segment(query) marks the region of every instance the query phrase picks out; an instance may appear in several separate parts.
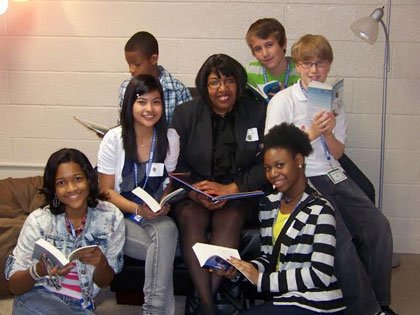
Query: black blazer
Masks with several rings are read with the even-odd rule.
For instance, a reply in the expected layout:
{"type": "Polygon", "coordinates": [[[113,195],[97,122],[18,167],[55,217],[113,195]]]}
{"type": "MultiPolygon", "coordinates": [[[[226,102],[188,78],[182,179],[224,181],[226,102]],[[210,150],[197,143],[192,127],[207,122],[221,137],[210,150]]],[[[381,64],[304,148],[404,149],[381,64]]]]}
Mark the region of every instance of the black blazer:
{"type": "MultiPolygon", "coordinates": [[[[199,180],[209,179],[211,175],[213,147],[212,128],[212,108],[201,99],[195,99],[175,107],[172,123],[172,126],[177,132],[180,137],[180,153],[176,169],[177,172],[189,172],[199,180]]],[[[266,181],[262,161],[261,145],[263,140],[264,132],[266,109],[266,105],[257,101],[247,95],[239,98],[234,111],[234,130],[237,147],[235,153],[236,166],[238,171],[234,178],[234,180],[240,191],[247,191],[259,189],[264,189],[268,182],[266,181]],[[252,128],[256,128],[258,132],[258,141],[246,141],[247,131],[252,128]]]]}

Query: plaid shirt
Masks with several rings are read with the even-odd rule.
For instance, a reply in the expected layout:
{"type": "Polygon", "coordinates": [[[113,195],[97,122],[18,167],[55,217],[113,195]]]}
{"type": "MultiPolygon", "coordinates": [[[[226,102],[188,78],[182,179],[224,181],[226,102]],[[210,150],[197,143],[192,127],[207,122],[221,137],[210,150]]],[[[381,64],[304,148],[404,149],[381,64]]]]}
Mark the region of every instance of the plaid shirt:
{"type": "MultiPolygon", "coordinates": [[[[162,86],[163,91],[164,95],[164,99],[166,118],[169,127],[169,125],[172,119],[174,109],[176,105],[179,105],[185,102],[192,100],[192,97],[189,90],[178,80],[175,78],[166,70],[162,66],[158,66],[159,76],[159,80],[162,86]]],[[[127,79],[122,82],[119,91],[119,105],[121,110],[123,103],[124,96],[127,86],[131,79],[127,79]]]]}

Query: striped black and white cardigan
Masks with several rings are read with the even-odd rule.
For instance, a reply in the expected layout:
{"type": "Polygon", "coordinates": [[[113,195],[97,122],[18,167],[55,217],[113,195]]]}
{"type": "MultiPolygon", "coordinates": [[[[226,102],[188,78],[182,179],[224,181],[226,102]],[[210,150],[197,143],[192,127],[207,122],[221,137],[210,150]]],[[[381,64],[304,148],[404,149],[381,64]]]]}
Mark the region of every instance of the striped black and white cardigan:
{"type": "Polygon", "coordinates": [[[281,193],[272,194],[265,197],[260,206],[261,236],[261,256],[251,262],[258,268],[260,273],[257,285],[258,292],[268,292],[273,294],[273,305],[294,305],[317,312],[324,313],[336,312],[345,308],[342,293],[334,273],[334,259],[336,239],[335,234],[335,215],[333,209],[327,200],[323,198],[308,184],[299,204],[289,217],[280,233],[279,237],[281,241],[279,258],[272,257],[273,250],[272,227],[277,214],[281,198],[281,193]],[[274,270],[279,260],[280,266],[278,271],[274,270]]]}

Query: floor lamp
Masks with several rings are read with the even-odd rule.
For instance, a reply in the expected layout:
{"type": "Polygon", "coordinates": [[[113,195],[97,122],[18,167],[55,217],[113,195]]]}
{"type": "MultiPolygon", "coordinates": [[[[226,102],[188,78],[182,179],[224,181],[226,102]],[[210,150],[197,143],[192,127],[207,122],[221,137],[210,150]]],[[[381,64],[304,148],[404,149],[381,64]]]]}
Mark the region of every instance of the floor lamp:
{"type": "MultiPolygon", "coordinates": [[[[379,191],[378,196],[378,207],[381,212],[383,209],[383,197],[384,175],[385,142],[386,128],[387,98],[387,93],[388,83],[387,83],[389,68],[389,31],[391,7],[391,0],[388,0],[387,26],[382,19],[384,12],[384,7],[375,9],[369,16],[361,18],[351,24],[350,28],[358,37],[371,44],[375,43],[377,39],[379,31],[379,24],[382,25],[385,35],[385,40],[383,72],[382,106],[381,119],[382,117],[381,126],[380,151],[379,191]]],[[[399,257],[394,254],[393,261],[393,265],[394,267],[399,265],[399,257]]]]}

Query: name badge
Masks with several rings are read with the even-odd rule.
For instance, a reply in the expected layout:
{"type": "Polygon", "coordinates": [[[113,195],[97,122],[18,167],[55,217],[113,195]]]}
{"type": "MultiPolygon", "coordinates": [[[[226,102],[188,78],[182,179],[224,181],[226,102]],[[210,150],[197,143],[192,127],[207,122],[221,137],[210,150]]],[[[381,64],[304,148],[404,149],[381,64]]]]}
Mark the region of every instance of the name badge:
{"type": "Polygon", "coordinates": [[[247,130],[246,140],[247,142],[251,142],[258,141],[259,139],[258,132],[257,128],[251,128],[247,130]]]}
{"type": "Polygon", "coordinates": [[[159,177],[163,176],[164,172],[164,164],[162,163],[152,163],[149,175],[151,177],[159,177]]]}
{"type": "Polygon", "coordinates": [[[327,174],[331,181],[335,184],[339,183],[345,180],[347,177],[339,168],[335,168],[327,173],[327,174]]]}

